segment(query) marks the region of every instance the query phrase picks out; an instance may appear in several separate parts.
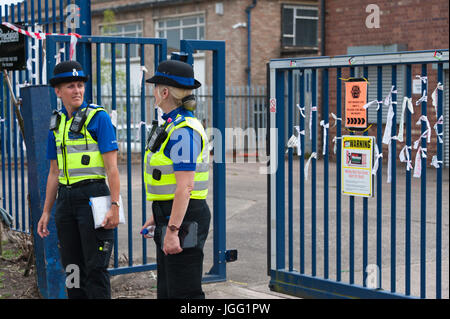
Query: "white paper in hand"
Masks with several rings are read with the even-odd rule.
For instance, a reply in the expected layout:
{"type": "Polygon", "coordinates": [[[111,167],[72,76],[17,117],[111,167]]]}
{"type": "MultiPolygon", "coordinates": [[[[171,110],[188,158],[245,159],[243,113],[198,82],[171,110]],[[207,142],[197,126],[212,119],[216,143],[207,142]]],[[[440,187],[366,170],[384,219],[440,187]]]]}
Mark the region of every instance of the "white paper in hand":
{"type": "MultiPolygon", "coordinates": [[[[102,224],[105,218],[106,214],[110,209],[111,205],[111,196],[101,196],[99,197],[90,197],[90,205],[92,210],[94,221],[95,229],[102,227],[102,224]]],[[[122,197],[120,195],[119,200],[120,207],[119,208],[119,224],[125,224],[125,220],[122,201],[122,197]]]]}

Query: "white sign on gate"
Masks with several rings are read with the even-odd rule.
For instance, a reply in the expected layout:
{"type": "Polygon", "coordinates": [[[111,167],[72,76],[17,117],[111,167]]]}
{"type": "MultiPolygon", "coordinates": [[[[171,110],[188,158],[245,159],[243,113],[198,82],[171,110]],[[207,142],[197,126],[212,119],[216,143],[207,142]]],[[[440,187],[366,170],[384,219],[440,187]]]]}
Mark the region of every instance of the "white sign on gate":
{"type": "Polygon", "coordinates": [[[373,186],[374,182],[372,173],[373,153],[375,138],[368,136],[342,136],[342,159],[341,163],[342,179],[342,193],[346,195],[366,197],[373,197],[373,186]]]}

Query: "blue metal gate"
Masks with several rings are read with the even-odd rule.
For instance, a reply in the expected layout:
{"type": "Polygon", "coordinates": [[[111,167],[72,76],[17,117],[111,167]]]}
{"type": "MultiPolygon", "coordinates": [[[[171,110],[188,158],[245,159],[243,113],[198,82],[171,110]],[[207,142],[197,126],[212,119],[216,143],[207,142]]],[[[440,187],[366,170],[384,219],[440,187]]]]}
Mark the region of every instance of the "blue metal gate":
{"type": "MultiPolygon", "coordinates": [[[[141,143],[138,151],[140,172],[142,172],[146,135],[145,122],[149,123],[156,116],[156,112],[148,112],[151,108],[146,97],[145,78],[145,70],[146,57],[153,55],[153,65],[155,70],[160,62],[167,58],[167,40],[158,38],[138,38],[91,36],[90,15],[90,2],[86,0],[74,1],[80,9],[80,27],[75,30],[82,36],[77,40],[75,57],[91,75],[86,85],[85,100],[103,106],[102,95],[105,85],[111,89],[111,105],[104,105],[112,112],[117,111],[117,69],[116,48],[124,45],[125,59],[125,96],[126,125],[122,128],[126,134],[126,150],[121,150],[126,156],[127,193],[122,195],[126,204],[127,218],[126,233],[122,236],[127,239],[127,253],[120,252],[118,243],[119,235],[116,229],[113,257],[113,267],[108,270],[113,275],[157,269],[156,264],[149,262],[147,254],[147,241],[139,236],[140,225],[144,223],[148,214],[143,177],[140,173],[141,185],[138,194],[133,196],[133,158],[131,141],[139,130],[141,135],[136,137],[141,143]],[[130,50],[131,46],[136,46],[139,54],[142,73],[139,107],[141,124],[131,123],[131,89],[130,50]],[[136,239],[141,240],[142,260],[136,264],[136,239]],[[106,50],[110,52],[107,63],[110,68],[106,71],[102,62],[106,58],[101,54],[106,50]],[[127,265],[123,265],[118,258],[124,254],[127,265]],[[101,80],[105,72],[108,84],[101,80]]],[[[25,204],[26,190],[36,186],[37,181],[25,177],[26,166],[34,165],[42,169],[47,167],[47,171],[40,174],[48,174],[48,164],[27,162],[21,136],[18,132],[15,115],[11,110],[11,97],[3,83],[3,75],[0,74],[1,140],[2,176],[2,207],[14,215],[14,229],[26,232],[35,232],[40,215],[39,206],[39,198],[31,198],[30,202],[25,204]]],[[[50,74],[58,60],[68,60],[71,37],[67,35],[56,35],[56,30],[63,34],[72,32],[64,24],[64,5],[70,5],[73,1],[58,0],[59,7],[52,1],[52,18],[49,18],[48,0],[45,0],[45,11],[38,2],[37,17],[34,16],[34,1],[9,6],[4,20],[13,23],[24,22],[23,28],[33,32],[53,33],[46,36],[45,56],[41,41],[34,39],[27,41],[27,50],[28,70],[11,72],[13,83],[46,84],[46,74],[50,74]],[[38,30],[39,25],[45,30],[38,30]],[[35,49],[29,50],[30,45],[35,49]]],[[[219,160],[216,154],[212,167],[213,185],[213,255],[212,268],[204,277],[204,282],[226,281],[226,262],[228,258],[226,247],[225,162],[225,144],[215,140],[213,145],[217,153],[224,157],[219,160]]],[[[188,55],[188,62],[192,63],[194,50],[212,51],[213,89],[213,125],[225,137],[225,119],[224,112],[225,90],[225,43],[221,41],[195,41],[181,40],[181,50],[188,55]]],[[[36,260],[39,290],[45,298],[64,298],[64,284],[59,283],[63,278],[57,250],[56,237],[46,239],[45,243],[35,235],[36,260]],[[51,263],[57,269],[45,269],[51,263]]],[[[51,108],[57,109],[57,101],[54,92],[50,90],[51,108]]],[[[43,115],[42,122],[50,119],[50,112],[47,117],[43,115]]],[[[19,91],[14,84],[14,95],[18,95],[19,91]]]]}
{"type": "Polygon", "coordinates": [[[269,68],[270,106],[268,113],[268,127],[277,133],[268,135],[270,154],[268,185],[268,266],[271,290],[308,298],[448,298],[448,269],[448,239],[448,215],[448,195],[448,168],[443,168],[443,123],[444,105],[444,92],[447,88],[437,85],[444,83],[444,63],[448,63],[448,50],[351,56],[279,59],[270,61],[269,68]],[[376,145],[382,154],[373,160],[378,163],[375,179],[375,198],[365,198],[343,195],[341,181],[342,173],[341,150],[343,134],[355,134],[345,129],[343,122],[343,79],[365,77],[369,83],[369,94],[374,100],[369,107],[369,118],[373,125],[368,131],[356,134],[376,136],[376,145]],[[387,111],[389,104],[393,105],[392,124],[389,141],[392,152],[382,143],[387,111]],[[292,146],[287,143],[294,134],[299,140],[300,156],[295,155],[292,146]],[[401,113],[404,113],[405,143],[398,139],[397,127],[403,126],[401,113]],[[421,82],[419,95],[413,96],[412,85],[414,75],[421,82]],[[422,168],[420,179],[414,178],[411,163],[422,168]],[[401,106],[412,98],[415,114],[401,106]],[[405,165],[397,160],[400,148],[404,156],[405,165]],[[390,182],[385,182],[388,171],[392,172],[390,182]],[[389,94],[391,103],[382,103],[389,94]],[[428,133],[432,133],[432,138],[427,141],[428,133]]]}

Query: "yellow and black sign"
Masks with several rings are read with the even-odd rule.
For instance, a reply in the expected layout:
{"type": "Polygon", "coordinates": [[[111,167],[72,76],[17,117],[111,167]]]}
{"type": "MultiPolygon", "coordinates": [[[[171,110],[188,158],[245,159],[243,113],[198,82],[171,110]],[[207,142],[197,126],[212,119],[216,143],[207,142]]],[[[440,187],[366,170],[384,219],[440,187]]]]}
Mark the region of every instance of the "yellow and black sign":
{"type": "Polygon", "coordinates": [[[344,135],[342,138],[342,149],[341,168],[342,174],[341,176],[342,194],[353,196],[369,197],[373,197],[373,188],[374,182],[372,173],[372,169],[374,158],[373,152],[375,143],[375,138],[370,136],[353,136],[344,135]]]}
{"type": "Polygon", "coordinates": [[[367,102],[367,88],[368,82],[364,79],[349,79],[345,84],[345,127],[351,129],[363,130],[367,128],[368,124],[368,119],[367,110],[363,107],[367,102]]]}

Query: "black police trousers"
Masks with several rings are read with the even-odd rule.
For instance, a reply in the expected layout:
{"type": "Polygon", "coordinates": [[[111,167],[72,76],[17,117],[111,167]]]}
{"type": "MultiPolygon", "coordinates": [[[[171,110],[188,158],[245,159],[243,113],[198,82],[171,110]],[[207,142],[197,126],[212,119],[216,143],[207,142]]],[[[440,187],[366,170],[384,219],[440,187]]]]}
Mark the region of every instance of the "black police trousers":
{"type": "Polygon", "coordinates": [[[205,295],[202,289],[203,257],[203,248],[208,235],[211,216],[209,208],[205,200],[199,200],[191,199],[188,206],[183,222],[190,221],[196,221],[198,224],[198,242],[196,247],[184,249],[180,254],[165,255],[161,246],[161,226],[167,225],[170,217],[173,201],[153,201],[152,208],[156,226],[154,239],[156,244],[157,258],[157,299],[204,299],[205,295]]]}
{"type": "Polygon", "coordinates": [[[92,182],[82,186],[74,187],[59,186],[55,210],[55,220],[62,263],[67,275],[66,286],[69,299],[111,299],[110,276],[107,270],[114,242],[114,229],[95,228],[92,212],[89,202],[89,197],[94,197],[110,195],[109,189],[105,182],[92,182]],[[79,274],[79,278],[74,278],[79,274]]]}

